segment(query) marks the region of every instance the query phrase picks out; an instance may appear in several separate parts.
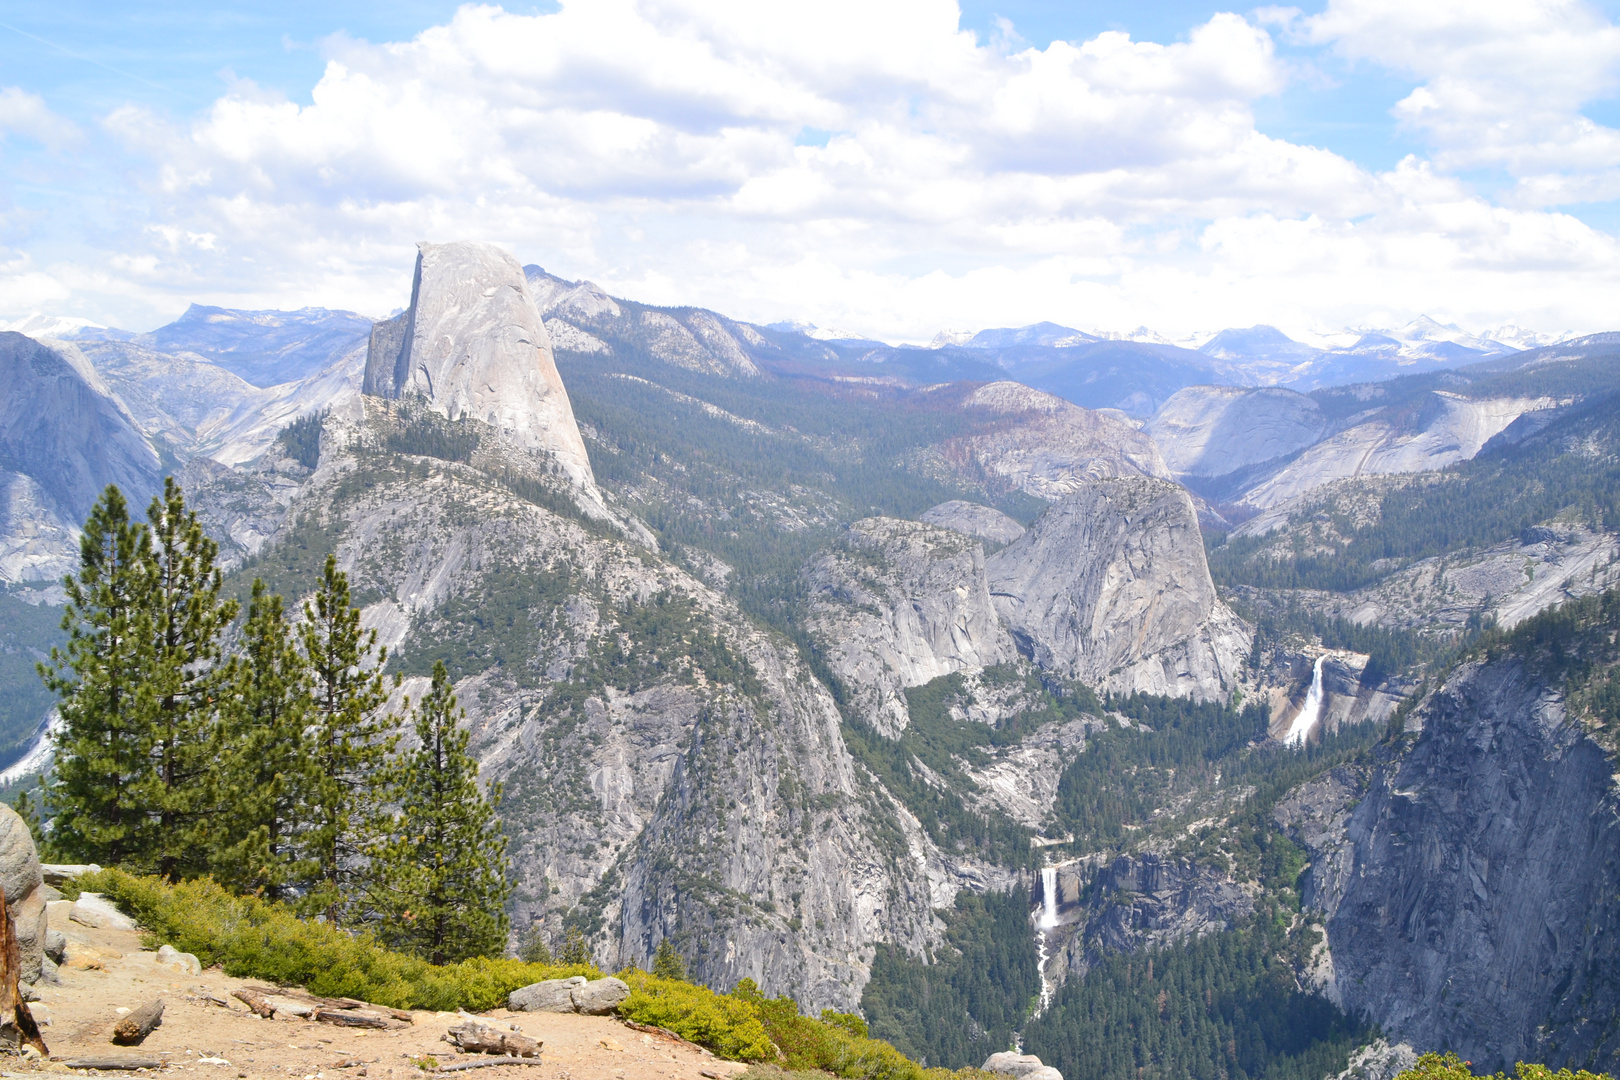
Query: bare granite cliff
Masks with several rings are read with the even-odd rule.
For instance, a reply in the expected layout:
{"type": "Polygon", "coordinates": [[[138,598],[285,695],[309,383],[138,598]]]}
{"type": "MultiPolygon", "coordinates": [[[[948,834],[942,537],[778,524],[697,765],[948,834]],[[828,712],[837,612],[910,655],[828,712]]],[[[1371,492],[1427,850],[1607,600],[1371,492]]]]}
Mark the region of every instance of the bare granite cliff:
{"type": "Polygon", "coordinates": [[[46,345],[18,333],[0,332],[0,377],[7,390],[0,402],[0,581],[51,580],[77,565],[78,527],[106,486],[117,483],[131,504],[131,516],[141,515],[147,497],[161,484],[161,461],[127,408],[74,345],[62,342],[46,345]]]}
{"type": "Polygon", "coordinates": [[[411,302],[405,315],[374,327],[363,385],[364,393],[390,398],[419,397],[448,419],[474,418],[502,432],[525,448],[548,453],[575,486],[594,491],[594,480],[586,450],[552,354],[552,346],[521,266],[507,253],[490,244],[459,242],[444,244],[420,243],[411,302]]]}
{"type": "Polygon", "coordinates": [[[1186,491],[1171,482],[1145,477],[1093,479],[1047,511],[1022,537],[986,561],[994,603],[1020,645],[1039,665],[1112,692],[1138,692],[1209,699],[1224,696],[1234,686],[1250,646],[1250,630],[1218,599],[1208,568],[1195,508],[1186,491]]]}
{"type": "Polygon", "coordinates": [[[1276,816],[1312,853],[1303,896],[1307,910],[1325,921],[1328,951],[1317,960],[1316,979],[1326,995],[1377,1022],[1388,1037],[1428,1049],[1454,1049],[1480,1069],[1496,1070],[1522,1059],[1612,1071],[1620,1061],[1620,1035],[1612,1021],[1620,1004],[1620,837],[1611,756],[1565,708],[1563,697],[1521,659],[1463,665],[1409,720],[1422,730],[1407,748],[1386,751],[1370,770],[1337,769],[1297,789],[1278,806],[1276,816]]]}
{"type": "Polygon", "coordinates": [[[877,730],[896,737],[909,721],[904,690],[954,672],[977,669],[1016,659],[1012,639],[1001,625],[991,601],[982,547],[976,539],[937,525],[886,518],[868,518],[850,526],[843,544],[814,558],[801,573],[809,593],[810,614],[806,623],[834,674],[850,694],[850,705],[877,730]]]}

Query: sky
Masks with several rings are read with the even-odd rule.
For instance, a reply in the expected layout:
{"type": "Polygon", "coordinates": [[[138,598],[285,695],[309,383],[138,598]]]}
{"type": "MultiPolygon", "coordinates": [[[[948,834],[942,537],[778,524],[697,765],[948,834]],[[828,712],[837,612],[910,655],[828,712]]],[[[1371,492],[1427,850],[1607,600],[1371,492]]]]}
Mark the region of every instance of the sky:
{"type": "Polygon", "coordinates": [[[503,7],[425,2],[0,2],[0,321],[48,313],[144,331],[174,319],[192,302],[251,308],[333,307],[381,317],[407,303],[416,241],[488,240],[557,274],[651,303],[700,305],[758,323],[791,318],[892,341],[928,342],[937,332],[1041,322],[1120,333],[1145,325],[1171,337],[1266,322],[1294,333],[1399,325],[1423,313],[1478,333],[1511,324],[1556,333],[1620,328],[1620,3],[1354,0],[1236,9],[1180,0],[1156,3],[953,0],[829,0],[791,5],[750,0],[567,0],[503,7]]]}

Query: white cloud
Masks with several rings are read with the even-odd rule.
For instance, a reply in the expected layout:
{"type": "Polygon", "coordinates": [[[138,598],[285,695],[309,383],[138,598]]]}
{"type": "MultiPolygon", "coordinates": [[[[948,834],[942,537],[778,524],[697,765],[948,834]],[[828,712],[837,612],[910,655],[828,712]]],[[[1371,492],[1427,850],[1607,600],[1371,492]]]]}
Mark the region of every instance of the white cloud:
{"type": "Polygon", "coordinates": [[[1423,81],[1391,110],[1404,125],[1429,137],[1435,148],[1434,163],[1443,168],[1500,167],[1520,180],[1519,198],[1532,206],[1620,198],[1620,130],[1600,125],[1580,113],[1585,105],[1620,93],[1620,28],[1583,0],[1427,0],[1422,4],[1391,0],[1332,0],[1319,16],[1290,20],[1287,13],[1270,13],[1307,41],[1329,45],[1349,59],[1370,61],[1423,81]]]}
{"type": "Polygon", "coordinates": [[[75,126],[53,113],[40,96],[14,86],[0,88],[0,138],[12,133],[34,139],[51,147],[57,147],[76,140],[78,133],[75,126]]]}
{"type": "Polygon", "coordinates": [[[657,302],[699,303],[759,321],[794,315],[883,337],[927,341],[941,325],[1005,325],[1044,319],[1127,330],[1146,323],[1172,336],[1205,326],[1359,322],[1368,309],[1596,330],[1607,322],[1620,268],[1614,238],[1538,206],[1620,189],[1615,133],[1579,116],[1580,105],[1613,88],[1613,28],[1581,6],[1543,2],[1509,9],[1336,0],[1317,18],[1268,9],[1266,25],[1423,80],[1396,112],[1434,142],[1434,156],[1375,174],[1332,152],[1261,134],[1252,109],[1291,77],[1264,25],[1223,13],[1167,46],[1112,33],[1033,50],[1004,25],[988,43],[962,30],[952,0],[837,0],[815,5],[764,5],[736,0],[567,0],[555,14],[528,16],[472,5],[406,43],[327,42],[328,66],[305,106],[237,81],[201,116],[179,126],[134,105],[109,113],[103,127],[145,168],[139,220],[101,260],[123,283],[67,265],[47,268],[70,291],[176,311],[187,300],[266,306],[324,304],[382,313],[404,302],[416,239],[492,239],[551,269],[657,302]],[[1513,168],[1521,183],[1512,208],[1470,192],[1449,174],[1483,163],[1513,168]],[[796,145],[805,129],[833,133],[821,147],[796,145]]]}

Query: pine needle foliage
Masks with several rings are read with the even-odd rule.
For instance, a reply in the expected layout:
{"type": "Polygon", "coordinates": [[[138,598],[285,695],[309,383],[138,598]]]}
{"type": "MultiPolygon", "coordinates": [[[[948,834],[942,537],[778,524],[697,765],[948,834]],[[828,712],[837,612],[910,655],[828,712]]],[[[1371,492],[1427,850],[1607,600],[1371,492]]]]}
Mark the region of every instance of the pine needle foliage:
{"type": "Polygon", "coordinates": [[[361,629],[359,609],[353,606],[347,576],[329,553],[314,599],[306,603],[298,635],[310,668],[314,691],[310,716],[309,769],[306,808],[311,820],[302,840],[302,856],[314,865],[313,879],[299,906],[305,913],[323,915],[332,925],[352,925],[362,913],[356,901],[365,887],[365,858],[378,826],[382,772],[397,740],[392,717],[382,712],[388,696],[382,671],[388,651],[377,646],[377,632],[361,629]]]}
{"type": "Polygon", "coordinates": [[[686,965],[682,957],[667,938],[660,942],[655,952],[652,970],[652,974],[660,978],[676,981],[685,981],[687,977],[686,965]]]}
{"type": "Polygon", "coordinates": [[[195,513],[187,510],[179,485],[169,476],[162,497],[154,499],[148,513],[152,539],[146,575],[147,630],[151,635],[151,657],[137,694],[139,722],[148,745],[148,763],[131,786],[135,799],[147,810],[141,857],[171,881],[203,871],[213,802],[209,796],[210,781],[217,775],[216,747],[212,740],[220,682],[221,634],[237,615],[238,603],[221,597],[222,574],[216,567],[217,543],[206,535],[195,513]]]}
{"type": "Polygon", "coordinates": [[[389,772],[388,802],[397,805],[385,839],[372,851],[374,909],[380,918],[378,936],[391,947],[420,956],[439,965],[502,952],[508,937],[508,921],[503,909],[511,892],[505,843],[492,803],[499,801],[501,787],[492,784],[488,798],[479,788],[477,763],[468,752],[469,736],[443,661],[434,666],[430,691],[413,712],[417,749],[404,755],[389,772]]]}
{"type": "Polygon", "coordinates": [[[219,804],[230,809],[217,822],[211,862],[213,875],[227,887],[277,900],[287,899],[299,882],[314,871],[300,855],[299,843],[305,819],[304,798],[310,784],[305,729],[311,706],[311,678],[286,615],[284,599],[256,578],[243,631],[240,655],[232,658],[224,683],[226,690],[221,729],[219,804]]]}
{"type": "Polygon", "coordinates": [[[142,850],[146,822],[137,789],[146,761],[140,685],[150,662],[149,614],[144,603],[150,562],[150,534],[139,522],[131,522],[126,501],[117,486],[109,486],[95,504],[82,531],[79,572],[63,580],[68,600],[61,624],[69,636],[64,649],[52,648],[50,663],[38,666],[47,687],[58,695],[63,727],[55,743],[55,768],[45,797],[53,815],[53,841],[65,857],[106,864],[125,863],[142,850]]]}

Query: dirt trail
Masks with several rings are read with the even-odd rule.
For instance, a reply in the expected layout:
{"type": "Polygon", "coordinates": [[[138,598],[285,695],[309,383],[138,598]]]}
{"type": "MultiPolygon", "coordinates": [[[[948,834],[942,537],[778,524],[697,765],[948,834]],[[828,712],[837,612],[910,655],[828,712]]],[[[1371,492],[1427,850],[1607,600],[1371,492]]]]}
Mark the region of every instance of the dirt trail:
{"type": "MultiPolygon", "coordinates": [[[[227,976],[216,967],[195,975],[158,964],[156,953],[142,950],[137,932],[89,928],[68,920],[69,903],[51,904],[50,926],[69,937],[68,956],[60,971],[61,985],[40,985],[40,1000],[32,1005],[53,1058],[100,1056],[158,1057],[166,1059],[165,1073],[187,1072],[209,1077],[335,1080],[364,1076],[371,1080],[420,1080],[429,1075],[414,1062],[431,1056],[440,1065],[472,1061],[482,1056],[458,1053],[441,1037],[464,1018],[453,1013],[414,1012],[412,1025],[391,1031],[363,1031],[297,1018],[260,1019],[229,994],[236,988],[264,983],[227,976]],[[118,1047],[110,1041],[121,1008],[131,1011],[158,996],[166,1000],[162,1023],[139,1047],[118,1047]],[[211,1002],[209,997],[229,1002],[228,1009],[211,1002]]],[[[614,1018],[544,1013],[513,1013],[501,1008],[481,1015],[492,1027],[513,1027],[543,1042],[541,1065],[496,1066],[442,1075],[481,1080],[704,1080],[709,1076],[727,1080],[745,1067],[716,1059],[688,1043],[631,1029],[614,1018]]],[[[59,1061],[33,1062],[11,1057],[0,1062],[4,1075],[68,1071],[59,1061]]],[[[112,1072],[86,1075],[130,1076],[112,1072]]]]}

